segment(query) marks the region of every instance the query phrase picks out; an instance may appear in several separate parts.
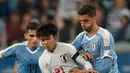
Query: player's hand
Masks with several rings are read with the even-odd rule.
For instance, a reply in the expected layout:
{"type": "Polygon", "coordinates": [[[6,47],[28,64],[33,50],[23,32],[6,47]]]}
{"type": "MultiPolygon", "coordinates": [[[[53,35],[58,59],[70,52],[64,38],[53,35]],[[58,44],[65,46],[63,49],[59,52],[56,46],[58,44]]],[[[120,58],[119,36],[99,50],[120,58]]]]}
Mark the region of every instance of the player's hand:
{"type": "Polygon", "coordinates": [[[88,52],[82,52],[81,55],[82,56],[88,61],[94,61],[94,56],[88,52]]]}
{"type": "Polygon", "coordinates": [[[80,70],[76,68],[72,68],[71,70],[70,68],[70,73],[89,73],[85,70],[80,70]]]}
{"type": "Polygon", "coordinates": [[[88,73],[99,73],[99,72],[90,68],[90,69],[87,70],[88,73]]]}

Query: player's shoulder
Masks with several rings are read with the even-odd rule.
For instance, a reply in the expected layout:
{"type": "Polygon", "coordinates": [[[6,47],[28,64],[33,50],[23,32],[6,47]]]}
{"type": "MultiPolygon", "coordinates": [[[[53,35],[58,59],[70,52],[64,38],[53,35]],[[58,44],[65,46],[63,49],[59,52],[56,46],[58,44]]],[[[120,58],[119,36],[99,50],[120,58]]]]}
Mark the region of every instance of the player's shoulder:
{"type": "Polygon", "coordinates": [[[28,41],[25,41],[17,43],[14,45],[27,45],[28,43],[28,41]]]}
{"type": "Polygon", "coordinates": [[[78,34],[76,38],[81,37],[83,37],[85,33],[86,35],[87,32],[86,31],[82,31],[82,32],[78,34]]]}
{"type": "Polygon", "coordinates": [[[39,61],[41,61],[42,59],[42,61],[46,59],[51,53],[49,52],[45,49],[41,56],[39,57],[39,61]]]}
{"type": "Polygon", "coordinates": [[[28,41],[24,41],[20,43],[18,44],[20,45],[27,45],[28,43],[28,41]]]}
{"type": "Polygon", "coordinates": [[[97,33],[103,37],[103,38],[108,39],[109,38],[111,34],[108,30],[101,27],[99,27],[99,29],[97,33]]]}
{"type": "Polygon", "coordinates": [[[11,47],[18,47],[22,46],[27,45],[27,41],[23,41],[25,42],[17,43],[16,43],[10,46],[11,47]]]}
{"type": "Polygon", "coordinates": [[[104,45],[109,45],[110,43],[111,38],[112,36],[110,32],[106,29],[100,27],[98,31],[98,33],[101,37],[104,42],[104,45]]]}
{"type": "Polygon", "coordinates": [[[71,49],[69,48],[74,48],[74,46],[73,45],[69,43],[57,42],[59,48],[63,50],[63,48],[66,48],[64,50],[71,49]]]}
{"type": "Polygon", "coordinates": [[[57,42],[58,45],[62,47],[71,46],[73,45],[69,43],[60,42],[57,42]]]}
{"type": "Polygon", "coordinates": [[[25,44],[25,42],[20,42],[22,43],[16,43],[6,48],[6,50],[11,49],[13,50],[22,49],[26,46],[24,46],[25,44]]]}

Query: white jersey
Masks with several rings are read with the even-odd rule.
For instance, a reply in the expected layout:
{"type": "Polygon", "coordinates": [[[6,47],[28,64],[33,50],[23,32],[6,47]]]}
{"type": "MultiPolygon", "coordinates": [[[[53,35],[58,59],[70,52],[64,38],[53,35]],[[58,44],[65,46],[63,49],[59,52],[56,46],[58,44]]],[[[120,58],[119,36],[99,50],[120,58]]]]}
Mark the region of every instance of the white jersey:
{"type": "Polygon", "coordinates": [[[74,56],[75,58],[79,55],[76,56],[75,54],[77,53],[77,50],[74,48],[75,47],[70,44],[60,43],[58,41],[57,46],[54,52],[53,53],[49,52],[46,50],[45,50],[39,60],[39,65],[41,69],[42,73],[69,73],[69,69],[76,67],[78,67],[74,61],[74,56]]]}

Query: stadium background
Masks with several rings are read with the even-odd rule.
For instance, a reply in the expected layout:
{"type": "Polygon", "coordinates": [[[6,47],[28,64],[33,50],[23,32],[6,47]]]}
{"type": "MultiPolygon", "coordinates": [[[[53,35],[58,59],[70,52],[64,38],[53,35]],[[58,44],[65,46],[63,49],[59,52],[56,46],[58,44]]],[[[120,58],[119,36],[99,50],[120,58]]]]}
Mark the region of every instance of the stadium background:
{"type": "MultiPolygon", "coordinates": [[[[58,41],[67,42],[67,43],[71,43],[78,33],[82,31],[78,20],[78,16],[76,12],[78,11],[78,10],[82,5],[87,3],[90,2],[96,5],[97,11],[97,22],[99,25],[100,26],[107,29],[111,32],[115,39],[117,55],[118,55],[118,59],[119,69],[121,72],[122,73],[130,73],[130,4],[130,0],[0,0],[0,50],[4,49],[9,46],[15,43],[17,43],[23,41],[24,41],[24,39],[23,35],[25,31],[25,27],[28,22],[31,21],[37,21],[41,23],[45,23],[48,20],[54,20],[57,24],[60,30],[59,31],[59,37],[58,41]]],[[[13,70],[14,58],[7,58],[9,59],[1,60],[0,61],[0,73],[13,73],[13,70]]]]}

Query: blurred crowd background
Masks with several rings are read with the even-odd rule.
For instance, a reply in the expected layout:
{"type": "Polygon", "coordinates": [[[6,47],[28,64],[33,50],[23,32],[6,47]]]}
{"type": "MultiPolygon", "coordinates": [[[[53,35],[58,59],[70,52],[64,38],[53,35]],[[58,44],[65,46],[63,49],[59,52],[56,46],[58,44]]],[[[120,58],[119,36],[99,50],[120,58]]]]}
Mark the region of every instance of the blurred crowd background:
{"type": "Polygon", "coordinates": [[[119,67],[122,72],[123,73],[130,73],[130,62],[129,64],[130,60],[129,55],[130,57],[130,22],[130,0],[0,0],[0,50],[1,50],[15,43],[24,41],[24,37],[23,35],[25,31],[26,25],[27,24],[31,21],[37,21],[43,24],[48,20],[54,20],[57,25],[58,25],[59,31],[59,36],[58,41],[70,43],[73,41],[77,34],[79,34],[82,30],[82,29],[79,22],[77,12],[81,6],[89,2],[94,3],[97,9],[97,21],[98,25],[109,30],[112,34],[115,40],[116,45],[116,49],[119,57],[119,67]]]}

